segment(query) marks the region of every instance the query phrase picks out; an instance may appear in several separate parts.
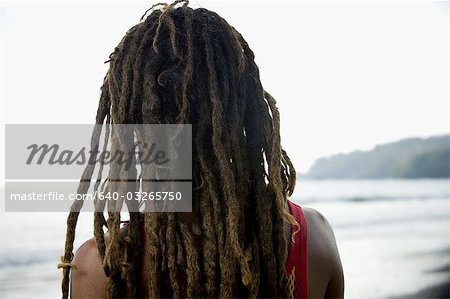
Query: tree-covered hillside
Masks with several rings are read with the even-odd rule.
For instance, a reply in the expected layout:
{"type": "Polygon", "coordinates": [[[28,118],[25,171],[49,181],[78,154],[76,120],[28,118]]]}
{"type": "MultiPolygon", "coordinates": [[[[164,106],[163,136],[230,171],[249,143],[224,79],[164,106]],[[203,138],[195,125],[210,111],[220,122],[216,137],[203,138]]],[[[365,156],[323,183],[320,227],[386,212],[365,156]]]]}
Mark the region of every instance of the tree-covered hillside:
{"type": "Polygon", "coordinates": [[[391,143],[379,145],[370,151],[357,151],[346,154],[339,154],[328,157],[324,157],[317,160],[306,175],[306,177],[311,178],[323,179],[327,178],[342,179],[389,178],[450,178],[450,135],[442,135],[424,139],[420,138],[414,138],[406,139],[391,143]]]}

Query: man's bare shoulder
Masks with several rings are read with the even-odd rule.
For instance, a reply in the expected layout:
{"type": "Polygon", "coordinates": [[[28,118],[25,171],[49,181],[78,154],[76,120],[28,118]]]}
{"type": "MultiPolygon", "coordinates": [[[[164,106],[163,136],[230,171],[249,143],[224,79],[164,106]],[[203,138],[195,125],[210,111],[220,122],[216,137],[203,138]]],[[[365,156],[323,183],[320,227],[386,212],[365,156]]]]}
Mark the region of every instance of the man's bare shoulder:
{"type": "Polygon", "coordinates": [[[312,284],[311,292],[315,288],[325,290],[324,298],[343,298],[344,286],[344,278],[342,266],[334,232],[329,222],[325,216],[317,210],[310,208],[302,208],[307,221],[308,231],[309,271],[312,284]]]}
{"type": "Polygon", "coordinates": [[[320,236],[316,241],[320,241],[319,245],[326,247],[327,251],[337,249],[336,242],[333,230],[329,222],[325,216],[320,212],[312,208],[302,208],[302,209],[306,218],[308,227],[308,232],[312,233],[311,237],[320,236]]]}
{"type": "Polygon", "coordinates": [[[74,266],[71,272],[71,298],[105,298],[105,290],[107,279],[104,273],[96,242],[93,238],[88,240],[82,245],[79,248],[76,252],[72,263],[74,266]]]}

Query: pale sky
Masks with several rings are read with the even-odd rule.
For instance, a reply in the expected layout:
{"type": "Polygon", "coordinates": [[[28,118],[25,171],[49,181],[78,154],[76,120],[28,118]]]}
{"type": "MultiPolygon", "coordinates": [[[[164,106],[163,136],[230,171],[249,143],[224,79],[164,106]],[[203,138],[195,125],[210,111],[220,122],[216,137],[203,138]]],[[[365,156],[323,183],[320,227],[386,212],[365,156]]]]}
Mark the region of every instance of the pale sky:
{"type": "MultiPolygon", "coordinates": [[[[331,154],[369,148],[377,144],[407,137],[441,134],[449,131],[449,104],[448,93],[449,47],[448,2],[333,1],[329,2],[271,1],[191,1],[191,7],[201,6],[217,12],[242,33],[255,53],[264,86],[278,101],[282,119],[282,143],[300,172],[305,172],[318,157],[331,154]]],[[[34,2],[0,2],[0,88],[2,123],[93,123],[97,106],[100,86],[108,66],[103,64],[126,31],[137,22],[144,11],[156,1],[126,2],[106,1],[34,2]]],[[[0,165],[4,170],[4,150],[2,145],[0,165]]]]}

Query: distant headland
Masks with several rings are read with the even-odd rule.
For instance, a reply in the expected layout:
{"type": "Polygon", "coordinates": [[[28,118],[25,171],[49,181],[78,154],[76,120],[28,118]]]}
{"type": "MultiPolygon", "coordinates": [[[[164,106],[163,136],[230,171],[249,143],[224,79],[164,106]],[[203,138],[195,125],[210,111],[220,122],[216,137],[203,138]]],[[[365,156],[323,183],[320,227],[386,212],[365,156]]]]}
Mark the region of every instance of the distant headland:
{"type": "Polygon", "coordinates": [[[416,178],[450,178],[450,135],[440,135],[427,138],[413,138],[403,139],[395,142],[378,145],[369,151],[356,151],[345,154],[338,154],[317,159],[308,172],[301,176],[305,178],[318,179],[374,179],[397,178],[415,179],[416,178]]]}

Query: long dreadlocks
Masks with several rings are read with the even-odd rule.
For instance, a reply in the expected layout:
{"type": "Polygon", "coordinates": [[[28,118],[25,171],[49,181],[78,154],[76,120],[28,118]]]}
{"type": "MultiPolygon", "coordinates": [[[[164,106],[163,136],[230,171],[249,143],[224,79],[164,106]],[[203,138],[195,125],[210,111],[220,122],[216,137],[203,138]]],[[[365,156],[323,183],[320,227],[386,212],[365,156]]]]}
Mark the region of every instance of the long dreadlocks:
{"type": "MultiPolygon", "coordinates": [[[[181,297],[180,280],[186,282],[186,297],[287,297],[287,280],[285,270],[287,255],[287,243],[284,238],[284,221],[295,225],[295,220],[285,210],[286,198],[292,194],[295,183],[295,170],[288,156],[280,144],[280,116],[274,98],[262,87],[252,51],[240,33],[214,12],[202,8],[194,9],[187,6],[187,1],[178,0],[171,4],[158,4],[146,12],[139,23],[130,29],[110,56],[110,67],[104,79],[95,123],[106,125],[105,146],[120,147],[121,143],[110,137],[109,124],[155,124],[188,123],[193,125],[193,216],[190,220],[181,213],[129,213],[130,221],[126,229],[120,229],[120,212],[94,213],[94,236],[108,281],[106,292],[110,298],[140,296],[139,288],[146,288],[149,297],[181,297]],[[137,286],[142,258],[150,265],[146,286],[137,286]],[[105,243],[104,226],[108,230],[110,241],[105,243]],[[142,220],[147,241],[142,243],[142,220]],[[185,2],[182,6],[176,7],[179,2],[185,2]]],[[[60,265],[63,269],[62,290],[64,299],[69,295],[69,278],[77,220],[83,202],[76,202],[68,216],[65,252],[60,265]]],[[[94,169],[93,165],[88,165],[81,179],[78,193],[87,193],[94,169]]],[[[94,188],[108,188],[113,182],[102,181],[100,169],[94,188]]],[[[90,145],[98,146],[102,129],[95,128],[90,145]]],[[[136,173],[136,166],[129,171],[136,173]]],[[[136,176],[136,187],[140,179],[136,176]]]]}

